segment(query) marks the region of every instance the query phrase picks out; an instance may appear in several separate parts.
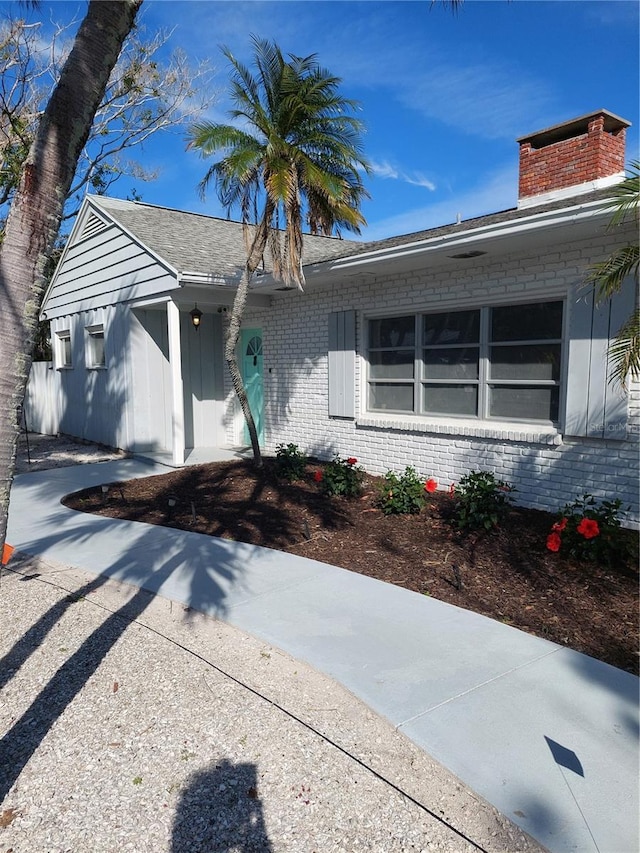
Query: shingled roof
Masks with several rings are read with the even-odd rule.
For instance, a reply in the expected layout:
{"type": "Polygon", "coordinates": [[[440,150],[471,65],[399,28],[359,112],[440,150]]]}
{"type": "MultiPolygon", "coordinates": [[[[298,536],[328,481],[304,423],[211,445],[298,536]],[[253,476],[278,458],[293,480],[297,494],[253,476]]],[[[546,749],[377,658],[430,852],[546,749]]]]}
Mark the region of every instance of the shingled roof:
{"type": "MultiPolygon", "coordinates": [[[[188,272],[226,276],[233,275],[245,264],[246,257],[242,223],[219,218],[141,203],[93,195],[91,201],[138,239],[142,244],[172,265],[180,273],[188,272]]],[[[355,241],[309,235],[304,235],[303,259],[305,264],[313,264],[346,256],[362,250],[363,244],[355,241]]],[[[265,260],[265,270],[270,272],[270,261],[267,253],[265,260]]]]}
{"type": "Polygon", "coordinates": [[[611,188],[604,188],[572,197],[564,198],[538,205],[520,208],[513,208],[498,212],[469,219],[456,223],[374,241],[358,243],[358,248],[361,253],[385,249],[428,240],[432,238],[467,232],[506,222],[517,221],[524,218],[593,202],[611,198],[611,188]]]}
{"type": "MultiPolygon", "coordinates": [[[[238,222],[169,208],[93,195],[91,200],[136,237],[148,248],[171,264],[178,272],[235,277],[244,264],[246,259],[242,224],[238,222]]],[[[456,223],[379,240],[363,242],[311,235],[304,235],[303,264],[309,265],[374,251],[382,250],[482,228],[580,204],[586,204],[610,197],[610,189],[604,188],[572,198],[564,198],[533,207],[515,208],[465,220],[456,223]]],[[[264,270],[271,273],[270,258],[266,253],[264,270]]]]}

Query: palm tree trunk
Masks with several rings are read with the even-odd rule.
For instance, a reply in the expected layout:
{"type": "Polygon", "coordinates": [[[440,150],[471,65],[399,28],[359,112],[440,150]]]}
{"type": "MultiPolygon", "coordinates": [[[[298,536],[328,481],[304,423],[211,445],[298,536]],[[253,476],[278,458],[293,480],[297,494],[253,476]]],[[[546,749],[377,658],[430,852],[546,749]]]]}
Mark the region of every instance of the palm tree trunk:
{"type": "Polygon", "coordinates": [[[225,358],[231,377],[232,383],[246,422],[250,438],[255,464],[259,469],[262,465],[262,457],[255,422],[252,414],[237,357],[237,347],[242,321],[247,300],[250,281],[262,258],[267,244],[268,232],[269,212],[265,211],[262,219],[257,228],[242,276],[236,292],[226,336],[225,349],[225,358]]]}
{"type": "Polygon", "coordinates": [[[65,199],[69,191],[79,156],[88,137],[95,113],[103,97],[109,77],[143,0],[92,0],[41,120],[8,217],[0,253],[0,546],[5,541],[10,490],[14,472],[20,413],[31,363],[31,351],[44,285],[44,268],[57,236],[65,199]]]}

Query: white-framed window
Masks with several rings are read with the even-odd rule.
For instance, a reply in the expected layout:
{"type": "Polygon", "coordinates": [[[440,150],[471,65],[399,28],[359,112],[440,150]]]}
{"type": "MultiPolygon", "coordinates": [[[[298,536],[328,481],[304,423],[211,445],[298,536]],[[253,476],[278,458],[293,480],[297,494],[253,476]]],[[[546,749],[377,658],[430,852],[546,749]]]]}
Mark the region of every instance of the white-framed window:
{"type": "Polygon", "coordinates": [[[88,368],[103,368],[106,366],[105,351],[104,326],[101,324],[86,327],[86,364],[88,368]]]}
{"type": "Polygon", "coordinates": [[[368,411],[422,415],[557,423],[559,419],[562,356],[563,301],[552,301],[513,305],[489,306],[460,311],[430,312],[368,319],[368,411]]]}
{"type": "Polygon", "coordinates": [[[71,334],[71,330],[62,330],[55,333],[55,347],[56,367],[68,369],[73,367],[72,351],[71,334]]]}

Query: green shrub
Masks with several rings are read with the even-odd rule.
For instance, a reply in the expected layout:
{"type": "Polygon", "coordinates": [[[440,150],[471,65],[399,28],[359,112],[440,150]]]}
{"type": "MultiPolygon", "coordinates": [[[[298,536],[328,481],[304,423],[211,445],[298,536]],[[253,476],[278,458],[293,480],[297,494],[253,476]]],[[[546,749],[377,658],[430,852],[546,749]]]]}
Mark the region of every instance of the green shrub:
{"type": "Polygon", "coordinates": [[[609,565],[629,558],[629,544],[621,534],[620,510],[622,503],[619,499],[597,501],[592,495],[586,494],[562,508],[547,538],[546,547],[553,552],[562,551],[581,561],[598,561],[609,565]]]}
{"type": "Polygon", "coordinates": [[[316,473],[316,479],[321,485],[326,494],[333,496],[356,497],[361,493],[364,474],[363,469],[357,465],[357,459],[353,457],[343,459],[336,455],[332,461],[326,464],[319,478],[316,473]]]}
{"type": "Polygon", "coordinates": [[[377,504],[385,515],[398,514],[415,514],[420,512],[425,503],[425,485],[423,481],[411,466],[407,466],[403,474],[399,476],[389,470],[385,475],[379,489],[377,504]]]}
{"type": "Polygon", "coordinates": [[[478,529],[490,530],[498,525],[509,506],[510,499],[509,493],[515,490],[510,484],[496,479],[493,473],[484,471],[473,471],[462,477],[454,491],[455,505],[453,517],[459,529],[465,530],[478,529]]]}
{"type": "Polygon", "coordinates": [[[306,465],[308,460],[306,456],[301,452],[296,444],[290,443],[286,445],[281,443],[276,446],[276,453],[277,475],[291,482],[302,479],[304,477],[306,465]]]}

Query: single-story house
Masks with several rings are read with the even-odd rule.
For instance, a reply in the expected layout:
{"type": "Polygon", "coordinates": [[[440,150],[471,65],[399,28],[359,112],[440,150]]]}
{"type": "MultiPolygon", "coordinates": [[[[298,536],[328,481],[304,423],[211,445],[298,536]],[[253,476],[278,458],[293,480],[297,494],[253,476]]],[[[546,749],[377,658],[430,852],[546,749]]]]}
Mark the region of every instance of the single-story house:
{"type": "MultiPolygon", "coordinates": [[[[627,394],[607,380],[607,344],[636,303],[636,282],[632,281],[611,301],[597,307],[585,282],[590,266],[637,237],[635,225],[608,228],[611,213],[602,203],[624,174],[626,120],[602,110],[520,138],[519,202],[515,209],[371,243],[306,235],[304,245],[305,291],[289,290],[271,276],[268,258],[252,284],[240,342],[242,368],[265,451],[290,441],[319,458],[355,456],[373,474],[411,465],[446,488],[470,470],[487,469],[515,485],[518,503],[553,511],[586,492],[629,504],[628,524],[638,526],[638,437],[640,430],[640,389],[635,382],[627,394]]],[[[45,297],[41,316],[51,321],[58,431],[139,453],[158,454],[178,466],[196,449],[247,445],[246,433],[223,360],[224,328],[246,254],[241,224],[235,222],[114,198],[87,196],[45,297]],[[198,329],[193,325],[193,313],[202,312],[198,329]]]]}

